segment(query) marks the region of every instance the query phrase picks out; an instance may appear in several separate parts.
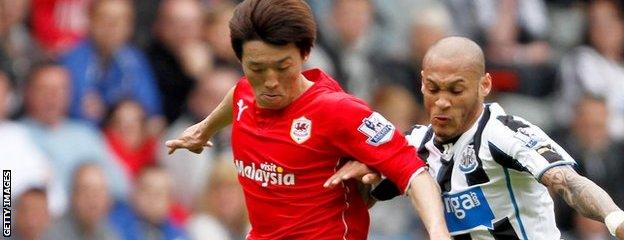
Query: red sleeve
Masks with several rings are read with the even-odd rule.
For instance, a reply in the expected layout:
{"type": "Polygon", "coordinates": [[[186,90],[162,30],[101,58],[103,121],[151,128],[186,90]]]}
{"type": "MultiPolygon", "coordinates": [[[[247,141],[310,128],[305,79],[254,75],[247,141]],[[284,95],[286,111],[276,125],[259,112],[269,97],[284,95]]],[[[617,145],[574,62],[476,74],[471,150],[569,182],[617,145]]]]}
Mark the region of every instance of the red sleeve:
{"type": "Polygon", "coordinates": [[[338,101],[335,113],[339,113],[337,117],[338,132],[335,144],[343,151],[350,156],[355,158],[359,161],[378,170],[398,186],[401,191],[405,191],[409,183],[411,176],[426,165],[418,156],[414,147],[409,145],[403,135],[388,121],[380,114],[372,111],[363,101],[355,98],[347,98],[338,101]]]}

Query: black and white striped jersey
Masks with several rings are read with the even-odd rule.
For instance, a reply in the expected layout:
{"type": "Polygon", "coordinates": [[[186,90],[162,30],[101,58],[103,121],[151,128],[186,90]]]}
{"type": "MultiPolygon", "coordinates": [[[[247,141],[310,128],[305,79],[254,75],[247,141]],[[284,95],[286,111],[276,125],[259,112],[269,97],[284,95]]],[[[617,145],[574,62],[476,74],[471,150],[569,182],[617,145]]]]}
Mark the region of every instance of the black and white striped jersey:
{"type": "Polygon", "coordinates": [[[478,121],[467,131],[457,138],[445,143],[434,143],[435,134],[430,126],[415,126],[407,136],[409,143],[418,148],[418,155],[429,164],[429,171],[441,186],[446,221],[450,231],[455,239],[560,239],[560,233],[555,224],[553,202],[546,187],[539,182],[542,174],[551,167],[562,165],[572,165],[576,163],[568,153],[546,135],[542,130],[519,117],[507,115],[497,103],[487,104],[478,121]]]}

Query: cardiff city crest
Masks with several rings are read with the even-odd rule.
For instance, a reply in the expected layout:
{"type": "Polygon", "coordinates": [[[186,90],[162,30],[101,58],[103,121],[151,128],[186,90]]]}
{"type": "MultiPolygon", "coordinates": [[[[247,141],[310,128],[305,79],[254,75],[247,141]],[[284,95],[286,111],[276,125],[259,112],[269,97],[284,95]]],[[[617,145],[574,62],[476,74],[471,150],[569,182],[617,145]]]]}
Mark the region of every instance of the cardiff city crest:
{"type": "Polygon", "coordinates": [[[293,120],[291,127],[290,134],[291,137],[296,143],[301,144],[306,141],[311,137],[312,124],[311,120],[308,119],[304,116],[301,117],[293,120]]]}

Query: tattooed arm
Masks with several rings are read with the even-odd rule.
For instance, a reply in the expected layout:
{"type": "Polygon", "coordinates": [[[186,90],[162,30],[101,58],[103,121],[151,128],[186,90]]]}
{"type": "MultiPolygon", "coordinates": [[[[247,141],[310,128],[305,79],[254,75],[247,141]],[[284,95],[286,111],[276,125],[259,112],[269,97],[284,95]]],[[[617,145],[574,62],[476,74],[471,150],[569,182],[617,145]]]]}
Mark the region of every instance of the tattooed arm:
{"type": "MultiPolygon", "coordinates": [[[[605,191],[590,180],[580,175],[569,166],[558,166],[546,171],[540,180],[550,191],[558,193],[572,207],[584,216],[599,221],[604,222],[606,216],[610,213],[620,210],[609,195],[605,191]]],[[[624,224],[620,224],[617,230],[617,237],[624,240],[624,224]]]]}

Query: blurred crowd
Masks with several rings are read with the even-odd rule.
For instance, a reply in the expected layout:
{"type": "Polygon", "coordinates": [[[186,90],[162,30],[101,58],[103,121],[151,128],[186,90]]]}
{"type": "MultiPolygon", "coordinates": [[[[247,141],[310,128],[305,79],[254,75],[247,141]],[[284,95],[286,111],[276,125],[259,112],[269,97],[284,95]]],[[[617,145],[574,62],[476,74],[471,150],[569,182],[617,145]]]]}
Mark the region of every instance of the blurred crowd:
{"type": "MultiPolygon", "coordinates": [[[[176,137],[187,127],[207,116],[242,75],[238,60],[230,47],[228,22],[238,1],[232,0],[0,0],[0,168],[13,170],[14,239],[199,239],[242,240],[249,229],[244,200],[231,159],[229,131],[223,131],[213,139],[215,146],[197,155],[183,150],[167,156],[164,140],[176,137]]],[[[319,27],[319,38],[305,67],[319,67],[335,77],[347,91],[365,100],[403,131],[415,124],[426,124],[420,90],[420,62],[427,48],[444,36],[455,35],[466,36],[478,42],[485,51],[488,71],[493,75],[494,91],[487,101],[497,101],[512,114],[522,116],[550,133],[578,162],[577,170],[607,190],[620,206],[624,205],[624,146],[624,2],[619,0],[309,0],[319,27]]],[[[414,239],[424,233],[406,198],[377,204],[372,210],[370,239],[414,239]]],[[[561,199],[556,199],[557,221],[565,239],[610,239],[603,224],[577,216],[561,199]]]]}

